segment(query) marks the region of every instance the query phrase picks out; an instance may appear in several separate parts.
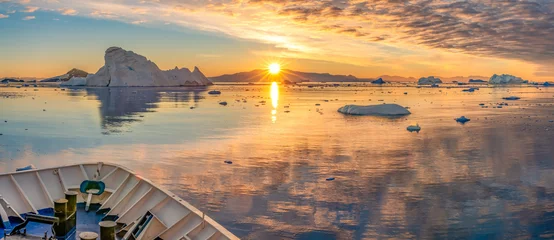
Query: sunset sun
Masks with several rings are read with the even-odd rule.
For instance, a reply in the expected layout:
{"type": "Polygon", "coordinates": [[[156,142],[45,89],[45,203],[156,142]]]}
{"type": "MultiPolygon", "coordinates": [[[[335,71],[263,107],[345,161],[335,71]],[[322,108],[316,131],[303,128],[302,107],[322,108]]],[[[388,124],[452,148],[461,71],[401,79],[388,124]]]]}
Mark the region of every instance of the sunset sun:
{"type": "Polygon", "coordinates": [[[268,66],[269,73],[270,72],[272,74],[277,74],[279,73],[281,69],[280,64],[276,63],[273,63],[268,66]]]}

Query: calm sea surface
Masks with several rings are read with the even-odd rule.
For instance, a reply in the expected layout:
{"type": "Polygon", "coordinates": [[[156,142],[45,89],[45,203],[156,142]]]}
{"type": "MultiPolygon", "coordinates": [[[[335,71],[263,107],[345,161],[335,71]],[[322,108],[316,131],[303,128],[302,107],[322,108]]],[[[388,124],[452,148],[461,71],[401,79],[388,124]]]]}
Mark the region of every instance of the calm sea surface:
{"type": "Polygon", "coordinates": [[[369,87],[292,87],[264,85],[217,85],[206,88],[101,88],[79,89],[0,87],[0,173],[31,164],[39,168],[76,163],[105,161],[123,165],[181,196],[243,239],[550,239],[554,238],[554,121],[554,88],[483,88],[473,93],[462,92],[459,88],[369,87]],[[395,103],[409,107],[412,114],[401,118],[389,118],[341,115],[336,109],[346,104],[376,104],[395,103]],[[522,98],[517,101],[506,101],[509,106],[495,107],[511,94],[522,98]],[[418,123],[423,129],[418,133],[405,131],[411,123],[418,123]],[[463,115],[471,119],[466,125],[457,124],[453,119],[463,115]],[[208,90],[222,90],[221,96],[208,95],[208,90]],[[219,105],[226,100],[227,106],[219,105]]]}

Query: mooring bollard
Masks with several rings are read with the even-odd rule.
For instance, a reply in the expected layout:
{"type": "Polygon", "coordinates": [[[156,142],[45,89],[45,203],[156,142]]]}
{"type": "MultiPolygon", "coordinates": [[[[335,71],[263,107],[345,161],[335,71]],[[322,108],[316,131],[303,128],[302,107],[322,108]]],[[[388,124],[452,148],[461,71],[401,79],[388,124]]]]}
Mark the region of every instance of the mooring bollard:
{"type": "Polygon", "coordinates": [[[66,235],[68,231],[66,227],[67,207],[68,200],[66,199],[58,199],[54,201],[54,216],[58,218],[60,222],[56,225],[54,225],[54,229],[57,237],[60,236],[66,236],[66,235]]]}
{"type": "Polygon", "coordinates": [[[100,227],[100,240],[114,240],[115,238],[115,229],[117,225],[114,221],[102,221],[99,223],[100,227]]]}
{"type": "Polygon", "coordinates": [[[65,197],[68,201],[67,208],[69,214],[70,214],[76,211],[77,207],[76,205],[77,203],[77,195],[78,193],[74,191],[66,191],[65,193],[65,197]]]}
{"type": "Polygon", "coordinates": [[[98,234],[93,232],[82,232],[79,234],[79,238],[82,240],[96,240],[98,238],[98,234]]]}
{"type": "Polygon", "coordinates": [[[68,201],[67,206],[67,219],[66,224],[67,230],[68,232],[72,230],[76,225],[76,215],[77,205],[77,195],[78,193],[74,191],[66,191],[65,193],[65,197],[68,201]]]}

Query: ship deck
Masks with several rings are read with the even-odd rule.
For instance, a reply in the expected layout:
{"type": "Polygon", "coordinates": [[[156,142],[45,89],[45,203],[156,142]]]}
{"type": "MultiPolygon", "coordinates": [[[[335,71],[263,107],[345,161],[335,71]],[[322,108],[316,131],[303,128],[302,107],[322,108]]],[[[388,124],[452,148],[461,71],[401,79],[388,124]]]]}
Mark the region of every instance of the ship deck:
{"type": "MultiPolygon", "coordinates": [[[[75,234],[73,234],[67,239],[79,239],[78,237],[79,233],[84,232],[94,232],[99,234],[100,228],[98,224],[105,215],[106,214],[98,214],[97,211],[101,204],[95,204],[91,205],[89,211],[85,211],[85,207],[83,203],[78,203],[77,206],[76,219],[77,225],[75,230],[75,234]]],[[[33,222],[29,222],[26,227],[26,236],[20,235],[8,236],[6,240],[13,240],[36,239],[43,239],[45,233],[47,233],[48,238],[52,236],[52,227],[51,225],[33,222]]],[[[39,214],[45,216],[54,216],[53,209],[42,209],[44,210],[39,210],[39,214]]],[[[10,218],[10,222],[13,227],[21,223],[21,220],[14,218],[10,218]]],[[[0,239],[2,239],[1,235],[0,239]]]]}

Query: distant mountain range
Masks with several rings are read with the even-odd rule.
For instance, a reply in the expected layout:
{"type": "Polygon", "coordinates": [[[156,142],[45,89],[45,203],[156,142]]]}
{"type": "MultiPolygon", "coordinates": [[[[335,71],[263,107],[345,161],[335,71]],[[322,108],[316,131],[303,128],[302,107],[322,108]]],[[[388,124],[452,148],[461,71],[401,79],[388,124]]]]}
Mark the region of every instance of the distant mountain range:
{"type": "Polygon", "coordinates": [[[84,71],[79,69],[73,68],[66,73],[62,75],[45,79],[40,81],[41,82],[52,82],[67,81],[71,79],[73,77],[85,77],[89,74],[88,73],[84,71]]]}
{"type": "MultiPolygon", "coordinates": [[[[287,81],[296,83],[301,82],[370,82],[379,78],[381,78],[387,82],[416,82],[419,78],[411,77],[406,77],[386,75],[379,76],[375,78],[358,78],[352,75],[334,75],[327,73],[318,73],[302,72],[291,70],[282,70],[279,76],[279,81],[287,81]]],[[[266,69],[256,69],[248,72],[242,72],[231,74],[227,74],[208,78],[214,82],[268,82],[275,81],[275,77],[268,74],[266,69]]],[[[466,82],[470,79],[475,79],[488,80],[490,77],[480,76],[470,76],[466,77],[460,76],[454,77],[438,77],[444,82],[448,82],[457,81],[466,82]]]]}
{"type": "MultiPolygon", "coordinates": [[[[388,75],[383,75],[372,78],[361,78],[351,75],[335,75],[327,73],[319,73],[303,72],[291,70],[282,70],[277,78],[268,74],[267,70],[263,69],[257,69],[247,72],[242,72],[231,74],[227,74],[208,78],[214,82],[271,82],[276,80],[281,81],[287,81],[296,83],[301,82],[370,82],[380,78],[387,82],[416,82],[420,78],[412,77],[407,77],[388,75]]],[[[58,76],[45,79],[40,82],[49,82],[66,81],[74,77],[86,77],[88,73],[78,69],[72,69],[65,74],[58,76]]],[[[452,82],[454,81],[467,82],[471,79],[478,79],[486,81],[491,77],[481,76],[467,76],[443,77],[437,76],[444,82],[452,82]]],[[[12,78],[15,79],[22,79],[26,81],[38,78],[12,78]]]]}

